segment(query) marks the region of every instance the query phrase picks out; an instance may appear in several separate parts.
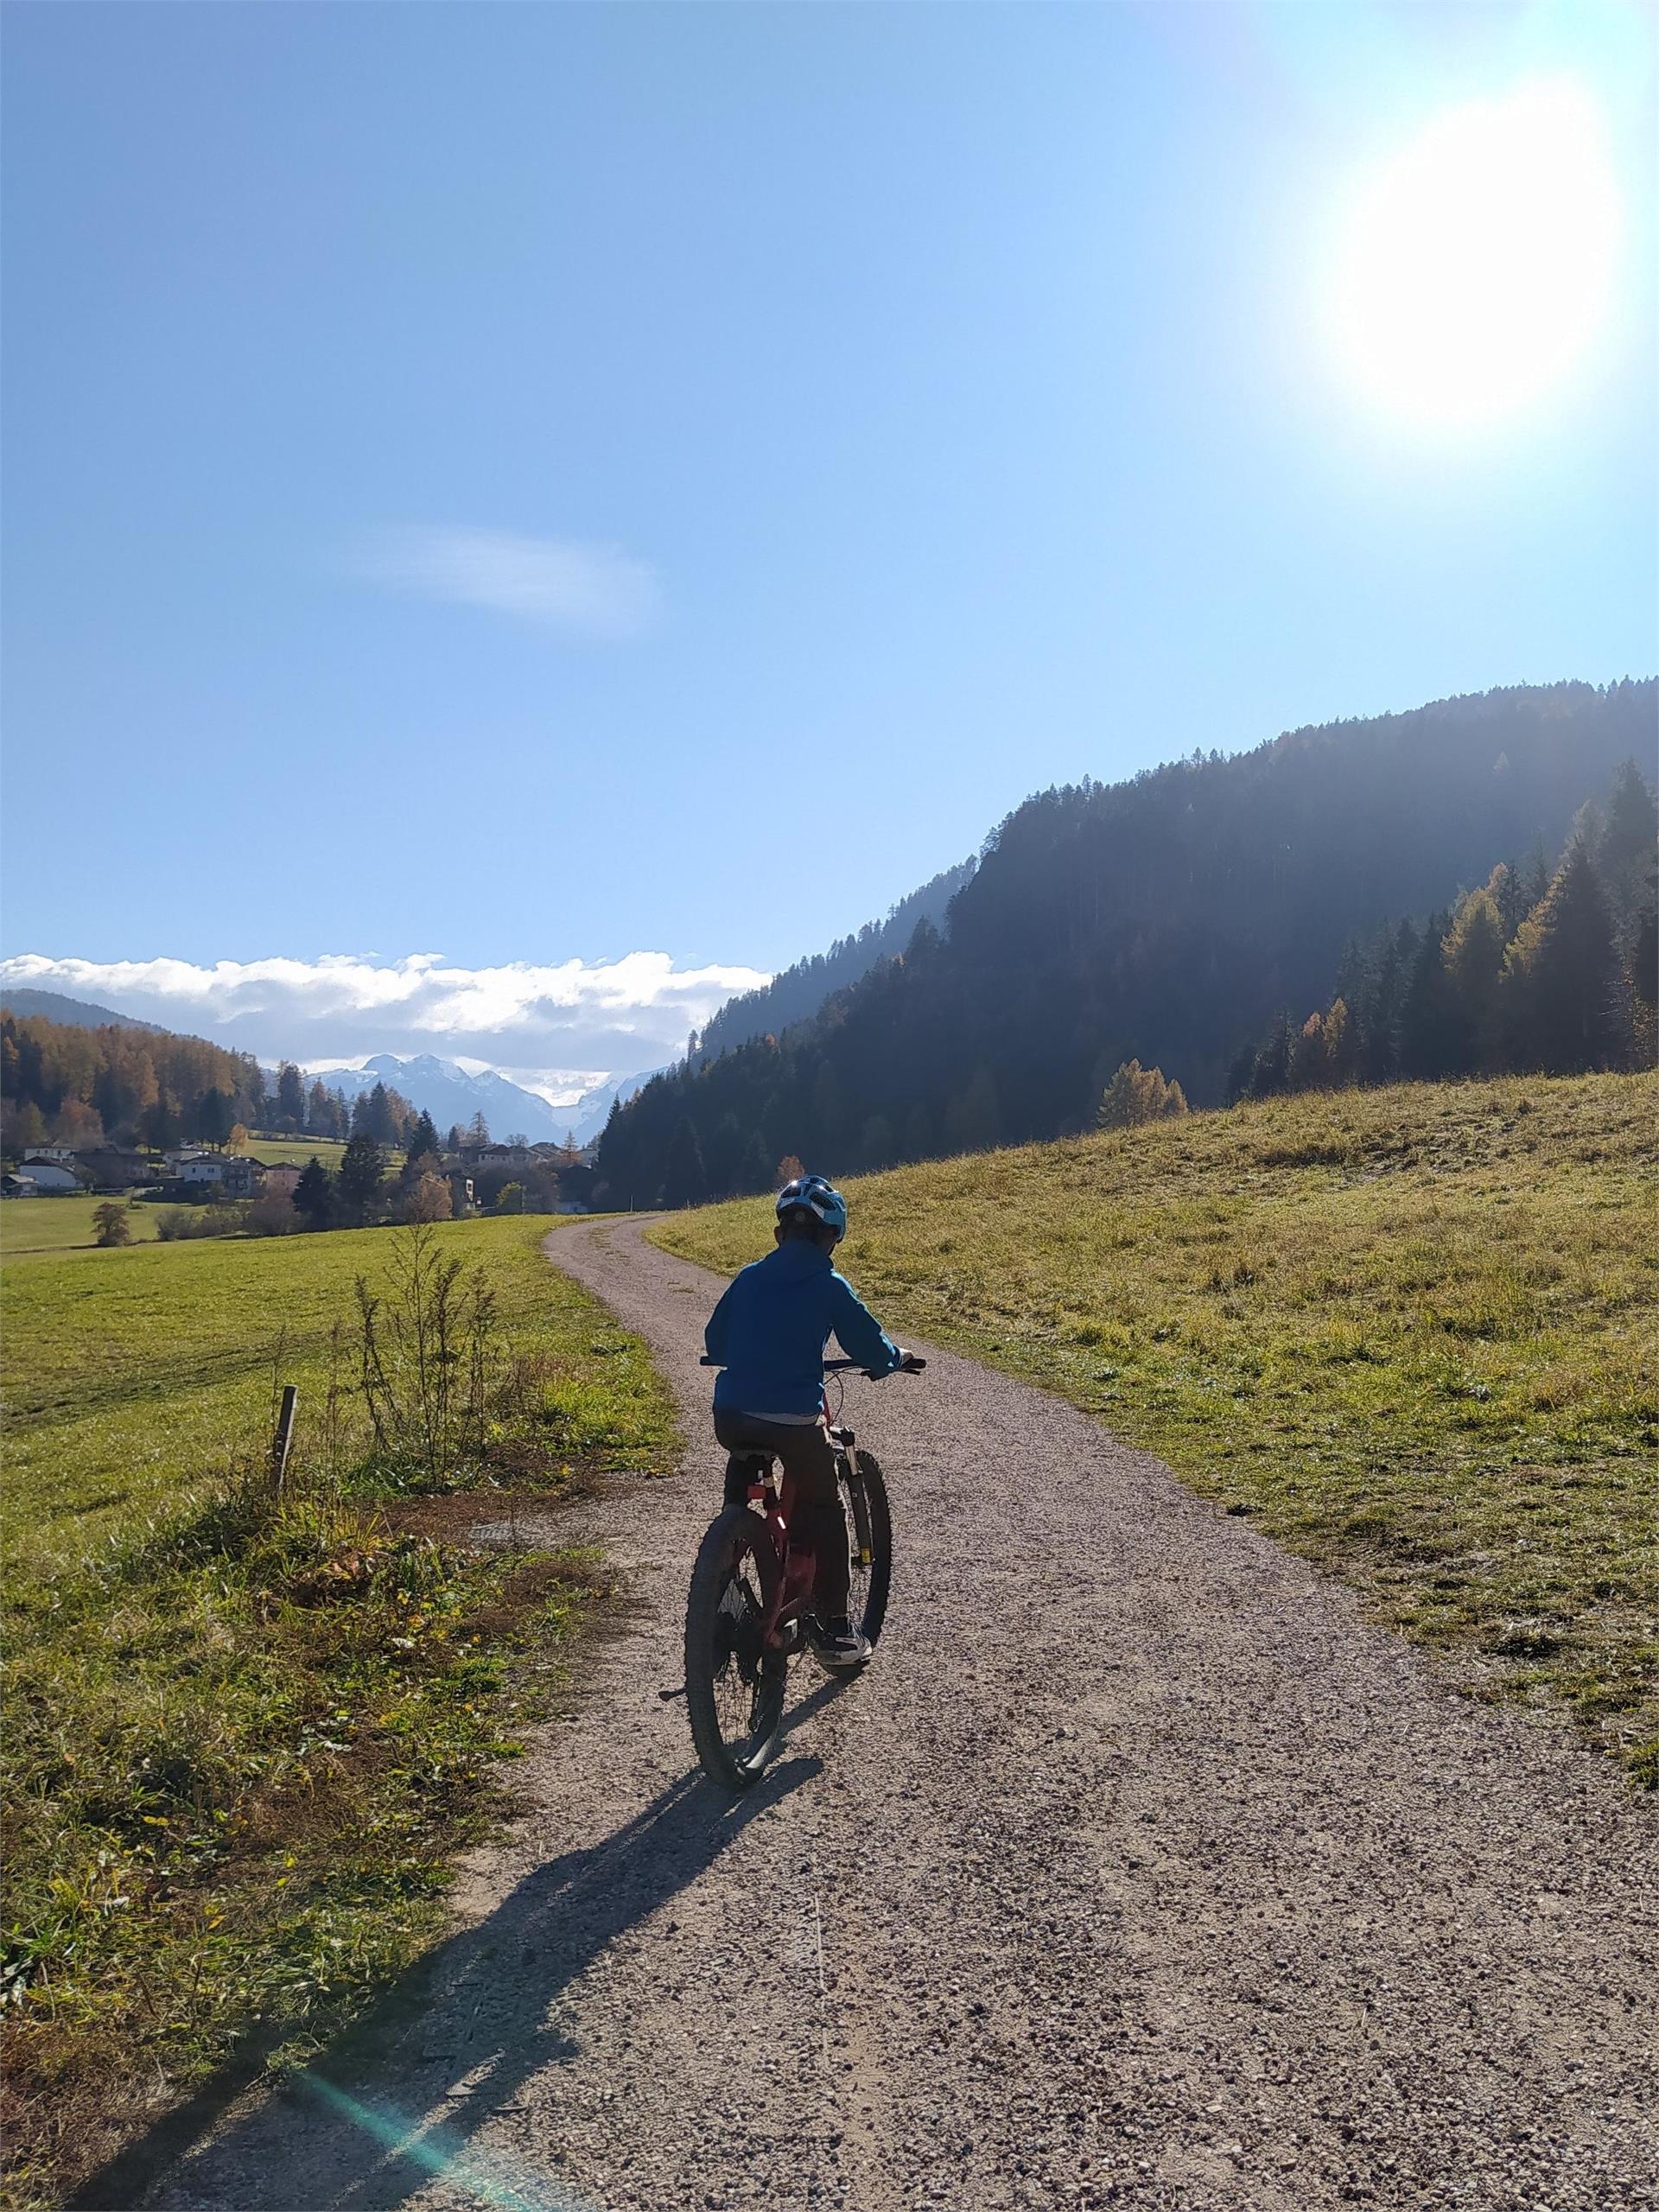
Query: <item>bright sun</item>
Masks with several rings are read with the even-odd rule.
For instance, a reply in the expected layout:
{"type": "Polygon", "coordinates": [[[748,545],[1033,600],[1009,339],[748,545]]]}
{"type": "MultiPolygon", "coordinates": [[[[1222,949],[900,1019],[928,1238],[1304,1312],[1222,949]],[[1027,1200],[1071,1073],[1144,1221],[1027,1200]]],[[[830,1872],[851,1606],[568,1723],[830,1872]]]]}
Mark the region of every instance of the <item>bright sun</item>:
{"type": "Polygon", "coordinates": [[[1563,381],[1592,340],[1610,302],[1621,207],[1594,103],[1570,79],[1529,84],[1505,98],[1448,110],[1363,185],[1351,208],[1332,303],[1336,340],[1348,372],[1372,402],[1396,414],[1449,427],[1468,427],[1517,412],[1563,381]]]}

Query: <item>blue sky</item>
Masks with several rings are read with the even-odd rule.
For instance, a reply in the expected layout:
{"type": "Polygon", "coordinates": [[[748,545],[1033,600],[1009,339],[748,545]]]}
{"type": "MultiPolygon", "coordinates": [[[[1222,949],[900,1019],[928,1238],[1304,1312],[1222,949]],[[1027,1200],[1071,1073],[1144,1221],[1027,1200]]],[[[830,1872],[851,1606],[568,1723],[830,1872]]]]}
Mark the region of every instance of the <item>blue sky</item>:
{"type": "Polygon", "coordinates": [[[463,971],[590,974],[649,950],[693,985],[643,988],[637,1032],[578,1017],[490,1048],[499,1059],[601,1067],[675,1033],[741,976],[819,947],[967,852],[1030,789],[1498,683],[1650,671],[1656,598],[1651,30],[1635,8],[48,6],[22,0],[5,22],[5,952],[86,963],[78,978],[144,1010],[168,1001],[111,963],[288,963],[269,1017],[301,1025],[315,963],[435,954],[463,971]],[[1334,211],[1355,178],[1440,112],[1541,73],[1568,73],[1595,101],[1626,208],[1611,311],[1572,377],[1519,416],[1459,431],[1379,416],[1345,381],[1321,333],[1334,211]]]}

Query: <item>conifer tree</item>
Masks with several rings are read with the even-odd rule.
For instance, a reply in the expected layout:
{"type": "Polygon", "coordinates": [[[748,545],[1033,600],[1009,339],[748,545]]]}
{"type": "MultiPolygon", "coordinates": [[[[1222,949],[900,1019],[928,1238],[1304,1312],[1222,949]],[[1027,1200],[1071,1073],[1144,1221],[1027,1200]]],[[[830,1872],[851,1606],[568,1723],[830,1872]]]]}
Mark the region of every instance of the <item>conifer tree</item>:
{"type": "Polygon", "coordinates": [[[216,1087],[209,1087],[196,1103],[192,1116],[197,1138],[212,1147],[221,1148],[228,1136],[233,1118],[230,1097],[216,1087]]]}
{"type": "Polygon", "coordinates": [[[438,1133],[429,1112],[423,1109],[416,1116],[405,1132],[404,1141],[407,1155],[411,1161],[429,1155],[437,1156],[439,1150],[438,1133]]]}
{"type": "Polygon", "coordinates": [[[1357,1059],[1359,1081],[1377,1085],[1393,1081],[1399,1072],[1399,1027],[1406,987],[1415,962],[1419,941],[1414,925],[1405,920],[1385,944],[1361,1018],[1357,1059]]]}
{"type": "Polygon", "coordinates": [[[1402,1000],[1399,1033],[1399,1072],[1414,1080],[1431,1080],[1445,1075],[1454,1055],[1455,1036],[1441,944],[1451,918],[1443,913],[1432,917],[1419,945],[1402,1000]]]}
{"type": "Polygon", "coordinates": [[[296,1065],[285,1060],[279,1066],[276,1097],[276,1116],[279,1128],[296,1133],[304,1128],[305,1099],[302,1071],[296,1065]]]}
{"type": "Polygon", "coordinates": [[[151,1150],[159,1152],[168,1151],[180,1144],[181,1135],[181,1121],[176,1105],[169,1094],[162,1090],[139,1117],[143,1139],[151,1150]]]}
{"type": "Polygon", "coordinates": [[[1229,1067],[1226,1090],[1226,1102],[1230,1107],[1250,1094],[1259,1050],[1255,1043],[1246,1042],[1234,1057],[1229,1067]]]}
{"type": "MultiPolygon", "coordinates": [[[[380,1147],[396,1144],[401,1136],[400,1117],[394,1104],[394,1096],[382,1081],[377,1081],[365,1101],[362,1128],[380,1147]]],[[[358,1126],[354,1116],[354,1133],[358,1126]]]]}
{"type": "Polygon", "coordinates": [[[1258,1099],[1282,1094],[1289,1088],[1292,1050],[1292,1035],[1288,1015],[1281,1012],[1257,1057],[1250,1084],[1250,1096],[1258,1099]]]}
{"type": "Polygon", "coordinates": [[[723,1196],[733,1194],[738,1189],[738,1179],[744,1154],[744,1133],[734,1112],[728,1110],[715,1124],[705,1153],[709,1191],[714,1195],[723,1196]]]}
{"type": "Polygon", "coordinates": [[[1505,934],[1498,894],[1510,871],[1499,868],[1486,886],[1467,894],[1460,902],[1442,944],[1447,1000],[1447,1062],[1445,1073],[1490,1071],[1501,1064],[1500,991],[1505,950],[1505,934]]]}
{"type": "Polygon", "coordinates": [[[293,1195],[293,1205],[308,1229],[318,1231],[327,1228],[334,1212],[334,1195],[333,1179],[317,1157],[313,1155],[300,1176],[293,1195]]]}
{"type": "Polygon", "coordinates": [[[1344,995],[1338,994],[1325,1014],[1323,1026],[1327,1082],[1332,1088],[1350,1086],[1358,1079],[1358,1027],[1344,995]]]}
{"type": "Polygon", "coordinates": [[[672,1208],[696,1203],[705,1196],[708,1188],[704,1164],[694,1125],[689,1116],[682,1116],[671,1141],[664,1167],[663,1205],[672,1208]]]}
{"type": "Polygon", "coordinates": [[[1651,902],[1640,915],[1625,972],[1630,993],[1634,1063],[1645,1070],[1659,1065],[1659,912],[1651,902]]]}
{"type": "Polygon", "coordinates": [[[758,1193],[768,1189],[771,1178],[771,1155],[762,1135],[758,1129],[750,1138],[743,1156],[737,1188],[743,1194],[758,1193]]]}
{"type": "Polygon", "coordinates": [[[365,1217],[381,1189],[385,1173],[385,1162],[380,1145],[366,1128],[355,1132],[347,1144],[337,1173],[337,1188],[341,1203],[359,1220],[365,1217]]]}
{"type": "Polygon", "coordinates": [[[1328,1064],[1323,1014],[1317,1010],[1311,1014],[1291,1039],[1288,1073],[1288,1087],[1293,1092],[1328,1087],[1328,1064]]]}
{"type": "Polygon", "coordinates": [[[1103,1129],[1129,1127],[1163,1118],[1179,1116],[1189,1111],[1179,1083],[1166,1082],[1160,1068],[1143,1069],[1137,1058],[1120,1065],[1103,1095],[1096,1114],[1096,1125],[1103,1129]]]}
{"type": "Polygon", "coordinates": [[[1611,918],[1586,838],[1575,838],[1547,893],[1517,933],[1506,957],[1503,988],[1516,1064],[1553,1073],[1573,1072],[1618,1065],[1627,1057],[1630,1041],[1621,1020],[1617,996],[1618,969],[1611,918]]]}
{"type": "Polygon", "coordinates": [[[1616,772],[1602,832],[1595,849],[1596,868],[1607,899],[1618,947],[1628,958],[1643,914],[1652,894],[1659,852],[1659,803],[1634,761],[1626,760],[1616,772]]]}

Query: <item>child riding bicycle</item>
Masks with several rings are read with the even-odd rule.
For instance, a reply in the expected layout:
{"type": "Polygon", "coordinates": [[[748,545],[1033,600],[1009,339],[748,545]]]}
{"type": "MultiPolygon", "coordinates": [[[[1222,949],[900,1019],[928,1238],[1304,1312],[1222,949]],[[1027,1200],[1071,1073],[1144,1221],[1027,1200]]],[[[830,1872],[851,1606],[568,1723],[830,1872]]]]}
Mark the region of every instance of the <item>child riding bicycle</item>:
{"type": "Polygon", "coordinates": [[[803,1175],[786,1185],[776,1200],[775,1251],[741,1270],[720,1299],[704,1332],[707,1355],[722,1366],[713,1395],[715,1439],[730,1452],[762,1451],[775,1455],[793,1480],[795,1534],[817,1559],[810,1634],[822,1656],[837,1665],[857,1663],[869,1649],[849,1619],[849,1554],[823,1396],[823,1354],[832,1332],[850,1357],[878,1380],[912,1364],[913,1356],[893,1343],[830,1258],[847,1229],[847,1207],[841,1195],[822,1176],[803,1175]]]}

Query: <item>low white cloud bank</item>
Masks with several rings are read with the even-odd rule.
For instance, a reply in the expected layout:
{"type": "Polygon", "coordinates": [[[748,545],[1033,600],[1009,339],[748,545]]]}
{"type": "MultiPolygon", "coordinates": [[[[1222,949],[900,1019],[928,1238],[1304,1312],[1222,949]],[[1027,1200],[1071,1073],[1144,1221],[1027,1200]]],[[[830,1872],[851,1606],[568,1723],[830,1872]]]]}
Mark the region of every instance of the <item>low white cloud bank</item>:
{"type": "Polygon", "coordinates": [[[480,969],[448,966],[438,954],[419,953],[391,962],[353,954],[204,965],[173,959],[106,963],[27,954],[0,960],[0,984],[54,991],[257,1053],[265,1062],[284,1056],[306,1063],[359,1061],[377,1052],[421,1053],[537,1071],[562,1089],[579,1071],[629,1072],[671,1059],[726,998],[766,982],[765,973],[734,964],[681,969],[666,952],[639,951],[609,963],[512,963],[480,969]]]}
{"type": "Polygon", "coordinates": [[[601,640],[616,641],[637,636],[652,626],[660,603],[658,580],[652,566],[614,547],[573,540],[531,537],[490,529],[455,526],[407,526],[381,530],[363,541],[355,566],[367,580],[422,597],[487,608],[537,624],[601,640]]]}

